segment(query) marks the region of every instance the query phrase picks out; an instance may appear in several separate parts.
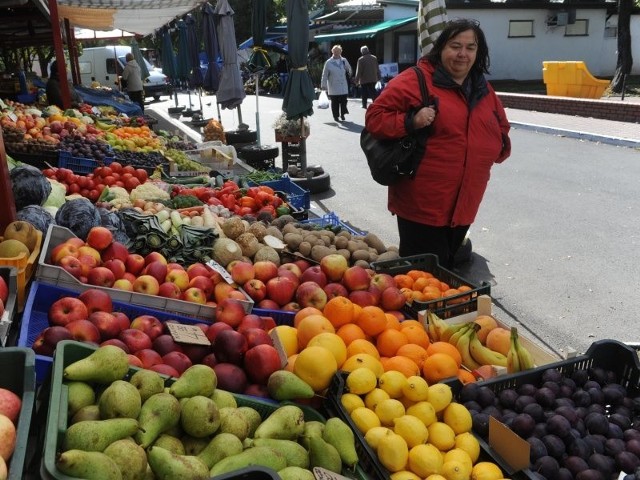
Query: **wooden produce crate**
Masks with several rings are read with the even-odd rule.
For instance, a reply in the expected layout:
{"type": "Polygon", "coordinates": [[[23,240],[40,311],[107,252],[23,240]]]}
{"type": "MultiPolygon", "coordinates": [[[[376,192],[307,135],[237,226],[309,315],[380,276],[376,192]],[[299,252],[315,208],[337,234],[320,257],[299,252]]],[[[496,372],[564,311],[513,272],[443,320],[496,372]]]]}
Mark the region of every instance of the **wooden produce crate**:
{"type": "Polygon", "coordinates": [[[0,346],[6,346],[9,333],[13,326],[13,322],[17,311],[17,269],[13,267],[0,267],[0,275],[4,280],[8,288],[8,297],[4,307],[4,311],[0,318],[0,346]]]}
{"type": "MultiPolygon", "coordinates": [[[[26,299],[26,290],[28,282],[30,281],[36,269],[38,259],[42,249],[43,237],[42,232],[37,231],[38,238],[34,249],[29,256],[22,254],[16,257],[8,258],[0,258],[0,266],[15,267],[17,272],[18,311],[21,312],[24,307],[26,299]]],[[[3,239],[0,236],[0,241],[3,239]]]]}

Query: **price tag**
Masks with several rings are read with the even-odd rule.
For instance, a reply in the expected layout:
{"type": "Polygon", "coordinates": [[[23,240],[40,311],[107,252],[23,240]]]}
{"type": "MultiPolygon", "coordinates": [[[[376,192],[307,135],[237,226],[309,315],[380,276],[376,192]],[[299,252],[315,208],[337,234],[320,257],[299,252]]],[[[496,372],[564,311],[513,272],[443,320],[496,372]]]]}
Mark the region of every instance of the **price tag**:
{"type": "Polygon", "coordinates": [[[348,480],[348,477],[335,473],[320,467],[313,467],[313,474],[317,480],[348,480]]]}
{"type": "Polygon", "coordinates": [[[91,110],[93,114],[100,115],[101,112],[99,108],[94,106],[91,110]]]}
{"type": "Polygon", "coordinates": [[[193,325],[188,325],[170,322],[165,323],[169,331],[175,342],[209,346],[211,343],[200,327],[193,325]]]}
{"type": "Polygon", "coordinates": [[[18,118],[13,112],[10,112],[6,113],[6,116],[14,122],[15,122],[19,119],[18,118]]]}
{"type": "Polygon", "coordinates": [[[222,277],[227,283],[232,284],[234,283],[230,273],[221,265],[213,260],[211,260],[206,263],[206,265],[210,267],[222,276],[222,277]]]}

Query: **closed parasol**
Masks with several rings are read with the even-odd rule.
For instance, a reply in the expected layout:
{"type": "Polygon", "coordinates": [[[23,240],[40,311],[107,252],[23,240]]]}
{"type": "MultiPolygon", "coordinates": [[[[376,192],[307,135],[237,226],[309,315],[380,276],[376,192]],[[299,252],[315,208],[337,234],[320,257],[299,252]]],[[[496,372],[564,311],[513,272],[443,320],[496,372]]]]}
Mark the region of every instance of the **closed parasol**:
{"type": "Polygon", "coordinates": [[[237,59],[237,48],[235,30],[233,19],[234,12],[229,4],[228,0],[221,0],[216,4],[215,11],[217,18],[217,26],[218,42],[223,60],[223,65],[220,77],[220,85],[217,92],[217,102],[224,109],[232,109],[239,106],[246,96],[237,59]]]}
{"type": "Polygon", "coordinates": [[[220,54],[216,30],[214,9],[209,3],[205,3],[202,10],[203,18],[203,37],[204,47],[207,55],[208,65],[203,81],[203,86],[206,91],[215,92],[219,89],[219,82],[220,70],[218,60],[220,54]]]}
{"type": "Polygon", "coordinates": [[[133,38],[131,44],[132,53],[134,57],[140,68],[141,74],[141,79],[144,81],[149,75],[149,71],[147,65],[139,47],[138,43],[135,38],[133,38]]]}
{"type": "Polygon", "coordinates": [[[426,55],[431,49],[440,32],[443,30],[448,19],[445,0],[420,0],[420,8],[418,18],[418,27],[421,56],[426,55]]]}

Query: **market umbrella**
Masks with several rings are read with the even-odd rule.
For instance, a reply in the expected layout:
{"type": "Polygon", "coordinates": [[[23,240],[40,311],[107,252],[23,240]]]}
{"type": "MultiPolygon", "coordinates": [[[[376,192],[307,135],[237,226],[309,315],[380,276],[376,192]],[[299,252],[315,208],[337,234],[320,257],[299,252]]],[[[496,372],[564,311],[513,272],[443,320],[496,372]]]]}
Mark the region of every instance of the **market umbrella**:
{"type": "MultiPolygon", "coordinates": [[[[183,20],[179,20],[176,22],[178,33],[178,51],[177,62],[176,77],[180,80],[180,84],[185,83],[188,85],[191,66],[189,52],[189,48],[187,26],[183,20]]],[[[190,90],[189,92],[189,103],[191,106],[190,90]]]]}
{"type": "MultiPolygon", "coordinates": [[[[173,47],[169,28],[164,28],[162,35],[162,49],[161,53],[162,69],[163,74],[169,78],[174,88],[176,87],[177,67],[175,54],[173,47]]],[[[174,97],[176,108],[178,102],[177,97],[177,93],[174,92],[174,97]]]]}
{"type": "Polygon", "coordinates": [[[237,59],[237,45],[233,18],[234,12],[230,5],[228,0],[218,0],[214,11],[217,17],[217,28],[218,40],[223,60],[223,65],[220,77],[220,85],[216,95],[218,104],[224,109],[232,109],[238,107],[239,120],[242,124],[241,111],[239,107],[246,96],[237,59]]]}
{"type": "Polygon", "coordinates": [[[189,79],[189,87],[197,89],[199,94],[200,108],[200,113],[202,110],[202,103],[200,90],[203,84],[203,78],[200,66],[200,61],[199,57],[200,45],[196,30],[196,21],[192,14],[188,14],[185,18],[185,22],[187,29],[187,38],[189,57],[189,62],[191,67],[189,79]]]}
{"type": "Polygon", "coordinates": [[[140,67],[141,73],[141,79],[144,81],[149,75],[149,71],[147,65],[139,47],[138,43],[135,38],[133,38],[131,44],[132,53],[136,61],[140,67]]]}
{"type": "Polygon", "coordinates": [[[283,109],[288,119],[300,119],[301,129],[300,152],[300,162],[302,167],[303,175],[306,175],[306,134],[304,130],[304,117],[308,116],[313,114],[313,101],[315,97],[315,89],[307,67],[308,41],[299,41],[309,38],[309,17],[307,0],[287,0],[286,7],[288,29],[287,33],[288,39],[288,49],[291,68],[288,81],[285,88],[283,104],[283,109]]]}
{"type": "Polygon", "coordinates": [[[266,69],[271,66],[271,61],[267,51],[264,49],[264,45],[266,33],[267,21],[266,15],[267,11],[267,0],[253,0],[251,23],[251,27],[253,42],[253,50],[248,61],[249,68],[254,72],[258,72],[266,69]]]}
{"type": "Polygon", "coordinates": [[[448,19],[445,0],[420,0],[420,13],[418,16],[418,27],[420,47],[422,56],[426,55],[431,49],[440,32],[443,30],[448,19]]]}
{"type": "Polygon", "coordinates": [[[203,79],[203,86],[207,91],[216,92],[219,87],[219,83],[220,69],[217,60],[220,54],[216,30],[214,9],[209,2],[204,4],[202,11],[203,17],[203,39],[208,61],[208,65],[206,73],[203,79]]]}

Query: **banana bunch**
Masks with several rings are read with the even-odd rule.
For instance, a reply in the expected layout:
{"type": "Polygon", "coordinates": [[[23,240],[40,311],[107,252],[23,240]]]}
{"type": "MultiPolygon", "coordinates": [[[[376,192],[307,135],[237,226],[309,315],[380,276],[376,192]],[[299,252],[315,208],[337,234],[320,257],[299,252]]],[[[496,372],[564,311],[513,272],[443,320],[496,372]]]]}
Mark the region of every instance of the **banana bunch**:
{"type": "Polygon", "coordinates": [[[100,129],[98,130],[106,131],[110,132],[116,128],[116,124],[108,124],[103,122],[97,121],[95,123],[96,128],[100,129]]]}
{"type": "Polygon", "coordinates": [[[440,341],[444,332],[451,327],[446,322],[437,315],[431,311],[427,309],[427,331],[430,338],[432,342],[440,341]]]}
{"type": "Polygon", "coordinates": [[[534,368],[534,361],[529,351],[524,347],[520,343],[516,327],[511,327],[510,348],[507,355],[507,363],[506,365],[508,373],[515,373],[529,369],[534,368]]]}

